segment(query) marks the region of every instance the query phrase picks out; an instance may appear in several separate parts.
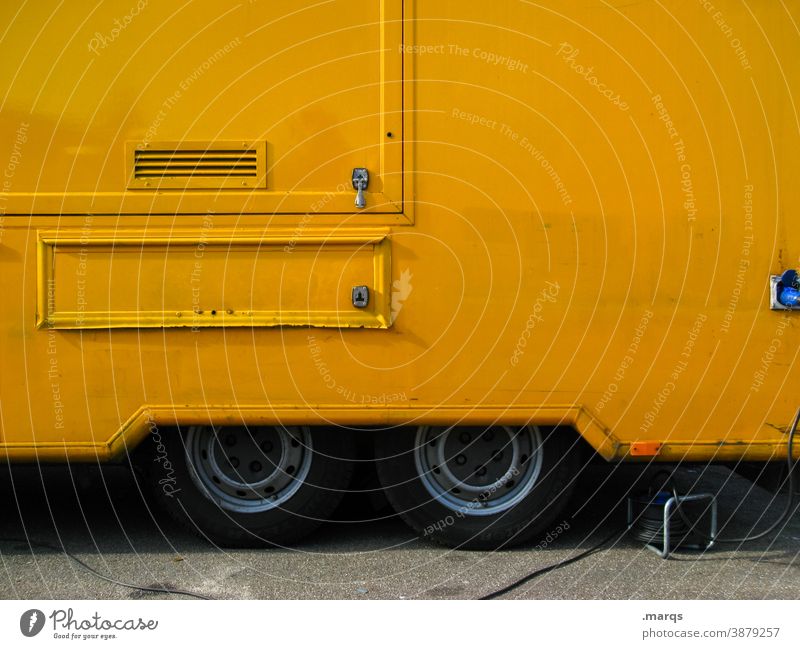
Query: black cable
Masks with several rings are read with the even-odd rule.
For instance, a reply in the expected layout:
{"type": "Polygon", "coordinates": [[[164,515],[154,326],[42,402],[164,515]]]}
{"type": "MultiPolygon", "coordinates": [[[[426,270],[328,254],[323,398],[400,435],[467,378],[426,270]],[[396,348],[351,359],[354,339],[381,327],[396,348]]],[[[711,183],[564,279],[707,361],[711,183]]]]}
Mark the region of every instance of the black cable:
{"type": "MultiPolygon", "coordinates": [[[[794,439],[800,419],[800,407],[797,412],[791,427],[787,447],[787,458],[788,480],[789,495],[786,506],[780,517],[769,527],[760,533],[739,538],[716,538],[715,541],[721,543],[741,543],[753,541],[762,538],[770,533],[790,517],[794,503],[796,487],[795,483],[796,463],[793,457],[793,445],[794,439]]],[[[780,493],[780,484],[776,493],[780,493]]]]}
{"type": "Polygon", "coordinates": [[[489,600],[494,599],[513,590],[537,577],[586,558],[598,552],[615,537],[627,531],[617,529],[610,535],[591,548],[578,555],[562,561],[537,570],[498,590],[492,592],[479,598],[479,600],[489,600]]]}
{"type": "MultiPolygon", "coordinates": [[[[662,513],[658,516],[648,517],[646,507],[633,522],[630,529],[630,536],[646,544],[664,545],[663,509],[658,510],[662,513]]],[[[669,547],[676,547],[692,536],[694,526],[681,511],[678,521],[670,523],[669,547]]],[[[675,510],[680,510],[680,504],[675,510]]]]}
{"type": "Polygon", "coordinates": [[[108,576],[101,573],[65,549],[47,543],[32,541],[28,539],[8,538],[2,537],[0,542],[25,544],[31,547],[38,547],[52,550],[65,555],[88,572],[101,579],[113,584],[134,590],[157,593],[180,595],[203,600],[212,600],[213,598],[204,595],[182,590],[163,587],[156,587],[142,586],[121,581],[108,576]]]}

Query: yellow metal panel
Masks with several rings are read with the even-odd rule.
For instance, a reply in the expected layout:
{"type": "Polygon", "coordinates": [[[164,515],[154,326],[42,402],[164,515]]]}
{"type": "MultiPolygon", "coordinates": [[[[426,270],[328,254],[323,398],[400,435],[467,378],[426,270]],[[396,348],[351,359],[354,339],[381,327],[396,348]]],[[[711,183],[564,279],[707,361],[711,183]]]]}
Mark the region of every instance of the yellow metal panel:
{"type": "MultiPolygon", "coordinates": [[[[153,2],[95,54],[87,46],[130,9],[106,2],[91,14],[44,3],[0,3],[4,25],[0,134],[5,142],[0,263],[4,307],[0,312],[0,450],[12,458],[110,458],[147,435],[147,411],[158,425],[187,421],[281,421],[388,427],[421,423],[535,423],[573,425],[606,458],[627,459],[635,442],[661,442],[656,460],[776,459],[786,452],[787,430],[800,395],[800,314],[769,310],[769,276],[800,264],[800,194],[794,189],[800,173],[800,3],[737,0],[640,2],[587,0],[488,3],[476,0],[434,2],[332,3],[191,3],[185,22],[153,2]],[[60,314],[74,319],[75,251],[83,239],[106,239],[96,250],[107,263],[118,251],[129,269],[143,239],[176,239],[177,260],[203,237],[206,211],[214,211],[214,230],[231,240],[295,239],[314,250],[314,229],[333,235],[388,226],[392,263],[381,266],[384,328],[238,327],[37,328],[48,305],[38,304],[53,248],[38,241],[39,231],[56,241],[56,275],[64,280],[60,314]],[[125,190],[123,141],[141,141],[180,81],[232,40],[229,51],[195,78],[156,128],[157,139],[266,142],[269,171],[265,190],[125,190]],[[363,162],[377,170],[365,212],[354,211],[348,171],[363,162]]],[[[116,304],[135,305],[136,279],[105,270],[91,281],[121,287],[102,301],[105,326],[116,304]]],[[[249,299],[253,262],[245,242],[230,269],[238,297],[249,299]]],[[[171,284],[167,293],[147,296],[181,311],[181,288],[171,284]]],[[[169,259],[152,249],[142,259],[162,277],[169,259]]],[[[315,275],[305,267],[291,281],[302,289],[315,275]]],[[[282,291],[264,302],[298,298],[282,291]]],[[[344,299],[334,291],[320,302],[344,299]]]]}
{"type": "Polygon", "coordinates": [[[7,197],[6,213],[203,213],[209,208],[228,213],[352,213],[351,169],[367,166],[371,177],[364,214],[402,214],[404,198],[403,141],[403,0],[355,0],[351,2],[318,2],[314,0],[275,0],[232,4],[203,0],[177,5],[157,2],[129,3],[119,0],[81,8],[50,0],[33,3],[3,2],[0,17],[9,27],[2,42],[9,61],[0,72],[0,88],[15,85],[0,114],[0,138],[11,138],[21,119],[31,127],[27,155],[38,159],[38,165],[19,167],[7,197]],[[127,192],[128,142],[143,147],[163,141],[192,142],[238,141],[266,143],[267,173],[255,187],[228,186],[223,194],[193,185],[197,191],[174,193],[168,184],[127,192]]]}
{"type": "Polygon", "coordinates": [[[280,326],[348,327],[389,327],[390,297],[386,289],[391,266],[390,243],[385,233],[309,233],[298,239],[289,233],[264,236],[218,232],[198,237],[174,231],[167,235],[127,233],[123,236],[98,232],[80,240],[48,231],[39,234],[38,327],[52,329],[280,326]],[[371,292],[368,307],[359,309],[352,304],[351,288],[366,285],[371,292]]]}

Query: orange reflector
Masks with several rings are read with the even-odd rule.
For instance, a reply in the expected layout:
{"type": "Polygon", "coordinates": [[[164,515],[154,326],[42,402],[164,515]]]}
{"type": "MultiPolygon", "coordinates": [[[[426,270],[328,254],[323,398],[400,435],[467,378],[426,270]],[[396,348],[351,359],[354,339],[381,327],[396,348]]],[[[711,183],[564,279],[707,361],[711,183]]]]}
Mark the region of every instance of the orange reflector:
{"type": "Polygon", "coordinates": [[[661,442],[655,441],[637,441],[632,443],[630,450],[630,456],[654,456],[658,454],[662,446],[661,442]]]}

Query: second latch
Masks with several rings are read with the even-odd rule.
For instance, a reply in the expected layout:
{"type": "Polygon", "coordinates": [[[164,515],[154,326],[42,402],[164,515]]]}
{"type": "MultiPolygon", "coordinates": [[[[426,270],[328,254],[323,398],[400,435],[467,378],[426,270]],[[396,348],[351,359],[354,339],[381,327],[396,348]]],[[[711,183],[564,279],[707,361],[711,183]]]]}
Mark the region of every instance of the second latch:
{"type": "Polygon", "coordinates": [[[366,206],[366,202],[364,192],[368,187],[369,181],[369,171],[365,168],[354,168],[352,174],[352,186],[357,192],[355,203],[355,207],[362,209],[366,206]]]}

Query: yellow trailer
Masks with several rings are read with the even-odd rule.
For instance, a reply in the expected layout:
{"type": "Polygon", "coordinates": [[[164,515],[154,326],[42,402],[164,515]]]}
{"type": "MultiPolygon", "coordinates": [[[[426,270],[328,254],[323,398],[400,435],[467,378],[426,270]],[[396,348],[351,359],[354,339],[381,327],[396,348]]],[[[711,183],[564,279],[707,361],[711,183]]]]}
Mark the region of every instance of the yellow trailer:
{"type": "Polygon", "coordinates": [[[11,461],[113,461],[141,448],[157,495],[179,518],[217,543],[290,542],[329,516],[351,480],[353,429],[373,431],[379,474],[391,502],[417,531],[439,541],[475,547],[522,541],[544,528],[565,502],[578,467],[574,450],[579,435],[607,461],[765,461],[787,456],[787,429],[797,402],[798,317],[783,273],[799,265],[800,169],[800,4],[795,0],[546,1],[252,0],[243,2],[115,0],[89,7],[50,1],[0,3],[1,279],[5,305],[0,314],[0,455],[11,461]]]}

